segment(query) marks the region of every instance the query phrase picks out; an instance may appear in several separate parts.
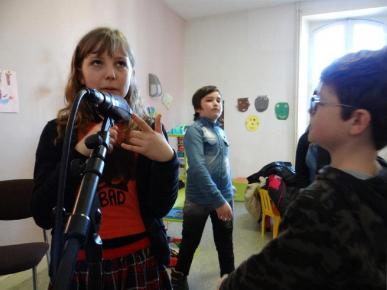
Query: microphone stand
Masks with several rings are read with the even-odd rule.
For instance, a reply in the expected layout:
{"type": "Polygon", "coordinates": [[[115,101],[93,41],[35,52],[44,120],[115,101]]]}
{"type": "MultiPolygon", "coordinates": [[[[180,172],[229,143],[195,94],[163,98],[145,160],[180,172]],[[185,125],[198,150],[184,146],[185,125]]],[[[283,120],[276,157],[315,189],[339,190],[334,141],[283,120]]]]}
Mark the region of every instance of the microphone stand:
{"type": "Polygon", "coordinates": [[[86,258],[89,268],[88,283],[88,288],[94,290],[102,289],[102,241],[98,233],[101,217],[99,198],[95,195],[100,177],[102,176],[103,171],[110,138],[109,130],[114,124],[113,120],[109,117],[105,117],[100,132],[87,138],[86,143],[89,148],[93,150],[91,156],[86,162],[84,173],[80,187],[72,213],[69,218],[65,231],[65,243],[63,253],[54,282],[53,290],[67,290],[72,279],[76,262],[77,255],[81,245],[85,245],[86,258]]]}

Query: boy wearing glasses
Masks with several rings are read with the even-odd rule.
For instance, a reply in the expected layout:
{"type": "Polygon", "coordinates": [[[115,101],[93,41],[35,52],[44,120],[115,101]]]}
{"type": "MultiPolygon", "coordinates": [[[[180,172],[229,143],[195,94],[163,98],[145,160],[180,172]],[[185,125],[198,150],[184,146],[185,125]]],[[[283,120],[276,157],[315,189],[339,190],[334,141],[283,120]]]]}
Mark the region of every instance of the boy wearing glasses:
{"type": "Polygon", "coordinates": [[[387,209],[387,166],[376,161],[377,151],[387,146],[387,47],[378,51],[364,51],[347,55],[336,61],[323,71],[321,77],[321,84],[310,108],[311,120],[308,140],[319,145],[328,151],[331,157],[331,165],[322,169],[313,183],[301,192],[289,206],[282,221],[280,236],[272,241],[258,254],[252,256],[220,283],[219,290],[234,289],[246,290],[253,289],[381,289],[386,290],[387,209]]]}

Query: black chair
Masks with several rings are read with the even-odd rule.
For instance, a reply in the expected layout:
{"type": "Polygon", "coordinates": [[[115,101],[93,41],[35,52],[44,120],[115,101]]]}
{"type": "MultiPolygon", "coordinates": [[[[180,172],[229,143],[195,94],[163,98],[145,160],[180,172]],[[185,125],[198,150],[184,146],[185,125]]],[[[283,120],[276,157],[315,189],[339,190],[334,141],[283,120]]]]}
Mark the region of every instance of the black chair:
{"type": "MultiPolygon", "coordinates": [[[[35,242],[10,245],[0,246],[0,275],[6,275],[32,269],[33,275],[33,289],[37,290],[37,275],[36,268],[39,263],[47,252],[49,247],[45,233],[45,231],[43,231],[44,242],[35,242]]],[[[32,215],[30,207],[33,185],[33,179],[17,179],[15,180],[10,180],[0,181],[0,220],[16,220],[30,218],[32,215]]]]}

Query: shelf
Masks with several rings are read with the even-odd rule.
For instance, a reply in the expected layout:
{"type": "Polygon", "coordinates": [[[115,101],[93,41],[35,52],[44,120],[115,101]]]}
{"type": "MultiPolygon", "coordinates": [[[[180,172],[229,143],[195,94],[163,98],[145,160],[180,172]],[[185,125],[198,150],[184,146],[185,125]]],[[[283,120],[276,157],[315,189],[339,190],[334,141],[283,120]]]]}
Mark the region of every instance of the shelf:
{"type": "Polygon", "coordinates": [[[187,161],[184,146],[184,134],[168,134],[168,137],[172,137],[177,139],[177,144],[176,153],[178,158],[179,164],[179,179],[184,181],[186,180],[187,166],[187,161]]]}

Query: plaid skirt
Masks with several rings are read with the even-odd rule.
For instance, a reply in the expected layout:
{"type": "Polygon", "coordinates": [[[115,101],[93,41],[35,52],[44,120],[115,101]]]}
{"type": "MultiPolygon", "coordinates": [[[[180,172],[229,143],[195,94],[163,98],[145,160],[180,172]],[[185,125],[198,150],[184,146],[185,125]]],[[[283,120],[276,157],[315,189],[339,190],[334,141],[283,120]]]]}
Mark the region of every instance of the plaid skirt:
{"type": "MultiPolygon", "coordinates": [[[[122,257],[110,260],[104,260],[102,264],[103,272],[102,282],[103,284],[102,290],[171,290],[172,288],[170,282],[169,276],[165,267],[158,264],[157,260],[150,254],[150,249],[146,248],[124,257],[122,257]]],[[[94,290],[92,289],[88,289],[88,266],[86,261],[77,262],[72,283],[69,289],[72,290],[94,290]]],[[[52,289],[52,285],[50,285],[48,289],[52,289]]]]}

